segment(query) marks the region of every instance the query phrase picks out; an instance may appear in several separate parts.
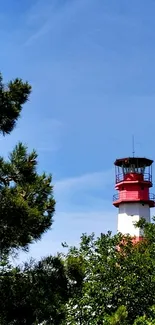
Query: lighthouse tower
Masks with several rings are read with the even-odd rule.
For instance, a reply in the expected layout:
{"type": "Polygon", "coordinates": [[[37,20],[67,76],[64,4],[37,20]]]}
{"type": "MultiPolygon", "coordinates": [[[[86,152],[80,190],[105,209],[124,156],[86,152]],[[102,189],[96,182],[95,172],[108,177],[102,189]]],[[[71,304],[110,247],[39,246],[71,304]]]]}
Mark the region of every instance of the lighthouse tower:
{"type": "Polygon", "coordinates": [[[117,190],[117,194],[113,198],[113,205],[118,208],[118,228],[117,230],[123,234],[128,234],[135,238],[136,241],[139,241],[143,236],[142,230],[134,225],[137,222],[143,217],[147,222],[150,222],[150,208],[155,207],[155,195],[149,193],[149,190],[152,186],[152,165],[153,161],[149,159],[145,158],[129,157],[131,158],[127,158],[117,159],[114,164],[115,164],[116,175],[115,182],[115,189],[117,190]]]}

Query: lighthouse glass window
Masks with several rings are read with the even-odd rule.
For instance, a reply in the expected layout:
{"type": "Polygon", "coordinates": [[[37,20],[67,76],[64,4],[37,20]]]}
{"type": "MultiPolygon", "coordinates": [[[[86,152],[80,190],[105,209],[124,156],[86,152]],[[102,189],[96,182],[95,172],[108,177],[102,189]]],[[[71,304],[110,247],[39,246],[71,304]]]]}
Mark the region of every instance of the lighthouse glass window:
{"type": "Polygon", "coordinates": [[[133,164],[132,164],[128,167],[124,167],[123,165],[123,172],[124,174],[133,173],[143,174],[144,175],[145,170],[145,166],[141,167],[139,167],[133,164]]]}

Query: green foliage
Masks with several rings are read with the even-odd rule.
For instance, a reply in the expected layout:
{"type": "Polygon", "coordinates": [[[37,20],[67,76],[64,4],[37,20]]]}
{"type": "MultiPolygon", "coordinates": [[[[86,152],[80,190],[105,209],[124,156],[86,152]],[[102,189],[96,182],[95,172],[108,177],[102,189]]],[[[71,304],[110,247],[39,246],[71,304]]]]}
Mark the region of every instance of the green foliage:
{"type": "Polygon", "coordinates": [[[20,115],[22,109],[22,105],[27,101],[29,96],[31,92],[31,86],[26,81],[25,83],[20,79],[16,78],[14,81],[10,81],[6,86],[3,82],[2,74],[0,74],[0,132],[4,135],[8,134],[13,130],[20,115]]]}
{"type": "Polygon", "coordinates": [[[38,175],[36,170],[37,162],[37,155],[35,151],[29,154],[27,152],[27,148],[20,143],[19,143],[10,155],[8,161],[5,161],[1,156],[0,160],[0,198],[1,202],[0,207],[0,249],[1,253],[17,248],[28,248],[28,245],[35,240],[39,239],[44,232],[49,229],[52,223],[52,218],[54,211],[55,202],[53,198],[53,188],[51,184],[51,175],[47,176],[46,174],[38,175]]]}
{"type": "Polygon", "coordinates": [[[107,322],[106,320],[107,325],[120,325],[118,324],[125,325],[126,323],[127,316],[128,314],[125,306],[120,306],[112,316],[107,317],[107,322]]]}
{"type": "Polygon", "coordinates": [[[80,284],[80,289],[70,300],[67,306],[68,318],[68,324],[87,324],[91,325],[104,323],[111,324],[132,324],[136,321],[144,320],[144,314],[150,322],[150,307],[155,304],[155,224],[144,224],[145,240],[137,244],[133,244],[132,240],[129,236],[124,238],[121,234],[111,236],[110,231],[107,235],[102,234],[96,240],[94,235],[90,236],[82,235],[81,242],[79,248],[71,248],[65,260],[73,261],[73,269],[75,266],[74,257],[82,262],[77,264],[77,271],[81,270],[83,280],[80,284]]]}
{"type": "Polygon", "coordinates": [[[59,257],[48,257],[37,263],[33,262],[24,264],[24,267],[18,267],[14,268],[7,266],[3,267],[3,273],[1,270],[0,279],[0,287],[1,291],[0,300],[0,325],[11,325],[13,324],[18,325],[26,324],[27,325],[38,324],[45,321],[49,324],[61,324],[61,322],[64,318],[64,307],[65,303],[68,298],[68,282],[66,277],[63,263],[59,257]]]}

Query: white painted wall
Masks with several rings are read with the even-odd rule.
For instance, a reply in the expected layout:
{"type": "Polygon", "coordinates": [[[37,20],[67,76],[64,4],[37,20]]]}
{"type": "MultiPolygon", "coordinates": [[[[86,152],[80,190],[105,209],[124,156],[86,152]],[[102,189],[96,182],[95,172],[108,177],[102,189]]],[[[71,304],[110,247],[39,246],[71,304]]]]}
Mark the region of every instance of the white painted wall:
{"type": "Polygon", "coordinates": [[[134,223],[139,221],[142,218],[146,218],[144,219],[148,222],[150,222],[150,208],[148,204],[144,204],[140,203],[136,202],[138,203],[124,203],[120,204],[119,208],[118,219],[118,232],[120,232],[123,234],[131,234],[129,235],[138,237],[143,235],[142,230],[134,226],[134,223]]]}

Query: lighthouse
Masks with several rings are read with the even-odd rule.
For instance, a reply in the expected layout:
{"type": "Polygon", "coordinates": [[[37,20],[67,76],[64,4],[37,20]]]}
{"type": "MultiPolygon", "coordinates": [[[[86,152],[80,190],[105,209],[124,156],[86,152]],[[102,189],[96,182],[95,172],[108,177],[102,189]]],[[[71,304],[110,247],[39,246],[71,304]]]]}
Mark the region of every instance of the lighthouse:
{"type": "Polygon", "coordinates": [[[113,197],[113,205],[118,208],[118,220],[117,231],[125,235],[128,234],[133,237],[134,237],[136,242],[142,239],[143,235],[142,229],[135,227],[135,223],[144,218],[148,222],[150,222],[150,208],[155,207],[155,195],[150,193],[149,189],[152,187],[152,166],[153,160],[151,160],[146,158],[133,157],[118,159],[114,162],[115,167],[115,188],[117,192],[113,197]]]}

